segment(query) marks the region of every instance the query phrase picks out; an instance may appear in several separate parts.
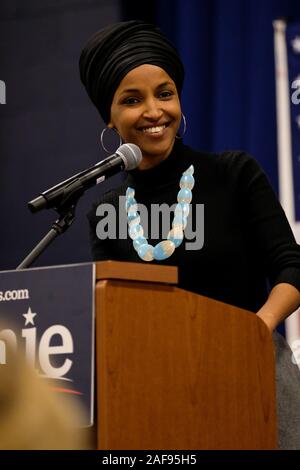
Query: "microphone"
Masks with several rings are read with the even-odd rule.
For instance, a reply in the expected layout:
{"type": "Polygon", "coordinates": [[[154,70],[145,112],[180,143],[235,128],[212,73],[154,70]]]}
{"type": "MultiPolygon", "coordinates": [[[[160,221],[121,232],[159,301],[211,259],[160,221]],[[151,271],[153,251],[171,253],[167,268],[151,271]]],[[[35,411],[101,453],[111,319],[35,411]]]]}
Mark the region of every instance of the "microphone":
{"type": "Polygon", "coordinates": [[[81,172],[76,174],[60,183],[43,192],[36,198],[28,202],[28,206],[31,212],[35,213],[43,209],[56,208],[60,206],[70,199],[72,195],[78,192],[81,194],[88,188],[101,182],[105,179],[121,171],[125,170],[129,171],[137,167],[140,163],[142,159],[142,154],[140,149],[136,144],[128,143],[120,146],[115,153],[91,167],[81,172]]]}

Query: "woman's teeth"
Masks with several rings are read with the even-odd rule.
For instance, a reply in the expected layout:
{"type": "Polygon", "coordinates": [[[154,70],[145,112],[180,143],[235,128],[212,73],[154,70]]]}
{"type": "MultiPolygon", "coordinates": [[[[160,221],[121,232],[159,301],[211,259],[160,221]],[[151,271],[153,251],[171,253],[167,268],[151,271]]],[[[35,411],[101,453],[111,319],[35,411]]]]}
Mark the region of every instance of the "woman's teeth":
{"type": "Polygon", "coordinates": [[[166,126],[167,125],[163,125],[161,126],[146,128],[143,129],[143,132],[148,133],[157,133],[163,130],[166,126]]]}

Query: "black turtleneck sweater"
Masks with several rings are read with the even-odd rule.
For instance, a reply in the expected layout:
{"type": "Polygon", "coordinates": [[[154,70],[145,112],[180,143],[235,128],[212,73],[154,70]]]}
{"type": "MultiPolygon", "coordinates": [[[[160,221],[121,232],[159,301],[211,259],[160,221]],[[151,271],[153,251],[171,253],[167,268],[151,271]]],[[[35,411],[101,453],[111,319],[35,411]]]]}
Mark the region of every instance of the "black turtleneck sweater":
{"type": "MultiPolygon", "coordinates": [[[[204,204],[204,246],[196,251],[185,249],[185,240],[175,251],[171,257],[163,261],[151,261],[160,264],[179,266],[179,287],[252,311],[258,311],[268,296],[267,279],[272,287],[281,282],[292,284],[300,291],[300,246],[296,243],[284,213],[266,177],[254,159],[242,152],[202,153],[193,150],[177,141],[170,156],[157,166],[148,170],[134,170],[128,173],[126,181],[117,189],[107,192],[94,206],[89,214],[93,260],[109,259],[125,261],[142,262],[133,247],[131,238],[99,240],[96,235],[96,227],[101,218],[96,216],[96,209],[99,204],[107,203],[113,205],[119,214],[119,196],[124,196],[128,186],[134,188],[136,201],[145,205],[150,213],[150,205],[167,203],[170,207],[176,203],[180,177],[190,165],[194,165],[195,186],[192,191],[193,195],[191,216],[195,230],[195,204],[204,204]]],[[[148,240],[153,246],[161,240],[148,240]]]]}

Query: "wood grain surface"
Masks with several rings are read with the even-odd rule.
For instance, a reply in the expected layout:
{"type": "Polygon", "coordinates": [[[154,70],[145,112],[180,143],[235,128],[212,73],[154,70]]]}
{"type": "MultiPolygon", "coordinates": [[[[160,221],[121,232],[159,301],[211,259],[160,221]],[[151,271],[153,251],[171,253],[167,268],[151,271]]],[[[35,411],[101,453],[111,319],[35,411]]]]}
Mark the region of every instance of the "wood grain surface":
{"type": "Polygon", "coordinates": [[[96,307],[97,311],[96,328],[97,355],[98,449],[276,449],[275,385],[274,354],[272,338],[262,321],[252,313],[173,287],[160,284],[110,280],[98,282],[96,288],[96,307]]]}

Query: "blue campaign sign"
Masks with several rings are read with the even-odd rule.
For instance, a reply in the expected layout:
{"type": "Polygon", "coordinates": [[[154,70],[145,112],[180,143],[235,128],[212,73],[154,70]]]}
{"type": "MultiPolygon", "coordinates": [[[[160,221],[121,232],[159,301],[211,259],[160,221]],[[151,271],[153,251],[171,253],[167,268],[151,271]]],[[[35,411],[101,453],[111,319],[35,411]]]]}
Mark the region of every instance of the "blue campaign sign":
{"type": "Polygon", "coordinates": [[[296,23],[292,22],[287,24],[286,35],[288,63],[288,73],[290,85],[290,90],[292,90],[291,117],[292,156],[294,191],[295,221],[300,222],[300,22],[296,23]]]}
{"type": "Polygon", "coordinates": [[[9,341],[14,346],[23,352],[28,360],[38,371],[41,376],[47,379],[54,391],[78,397],[83,404],[87,412],[86,425],[93,425],[94,377],[94,309],[95,267],[93,263],[85,263],[74,265],[29,269],[21,271],[12,271],[0,272],[0,339],[0,363],[3,368],[6,362],[5,344],[9,341]]]}

